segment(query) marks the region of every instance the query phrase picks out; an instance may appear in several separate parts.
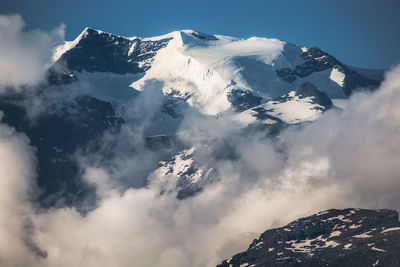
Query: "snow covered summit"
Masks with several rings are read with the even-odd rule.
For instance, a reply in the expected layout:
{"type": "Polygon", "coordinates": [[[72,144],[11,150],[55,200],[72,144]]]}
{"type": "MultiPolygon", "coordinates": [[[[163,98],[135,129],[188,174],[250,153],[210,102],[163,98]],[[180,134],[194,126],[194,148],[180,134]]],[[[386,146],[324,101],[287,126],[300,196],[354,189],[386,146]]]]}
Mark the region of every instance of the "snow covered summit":
{"type": "Polygon", "coordinates": [[[176,31],[162,36],[150,38],[122,37],[87,27],[75,40],[57,47],[55,55],[55,65],[62,65],[75,75],[82,72],[97,73],[113,73],[123,76],[129,74],[141,74],[132,78],[130,85],[133,90],[143,91],[147,82],[153,80],[162,81],[162,92],[166,95],[181,98],[204,114],[216,115],[232,110],[243,111],[251,108],[288,93],[306,82],[311,83],[330,98],[346,98],[356,88],[375,88],[380,81],[362,75],[353,68],[349,67],[317,48],[309,48],[296,45],[276,39],[254,37],[246,39],[217,35],[212,35],[190,30],[176,31]]]}

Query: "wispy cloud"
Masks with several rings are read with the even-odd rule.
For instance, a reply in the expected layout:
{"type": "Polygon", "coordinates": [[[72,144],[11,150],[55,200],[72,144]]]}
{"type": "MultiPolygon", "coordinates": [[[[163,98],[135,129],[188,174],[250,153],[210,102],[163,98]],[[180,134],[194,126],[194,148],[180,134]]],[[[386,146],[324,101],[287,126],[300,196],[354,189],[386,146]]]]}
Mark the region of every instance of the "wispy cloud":
{"type": "Polygon", "coordinates": [[[47,68],[51,61],[54,45],[64,40],[64,25],[60,26],[49,33],[40,30],[24,31],[25,23],[20,15],[0,15],[0,86],[3,91],[5,86],[17,88],[24,85],[35,85],[42,79],[47,68]]]}

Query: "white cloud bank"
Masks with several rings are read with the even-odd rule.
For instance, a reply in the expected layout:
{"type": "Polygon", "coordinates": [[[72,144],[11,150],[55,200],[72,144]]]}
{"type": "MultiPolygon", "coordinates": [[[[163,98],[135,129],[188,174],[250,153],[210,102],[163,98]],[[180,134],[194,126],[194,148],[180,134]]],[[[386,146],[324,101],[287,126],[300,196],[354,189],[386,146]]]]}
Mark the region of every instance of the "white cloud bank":
{"type": "Polygon", "coordinates": [[[32,239],[32,227],[29,216],[32,214],[32,208],[30,204],[31,197],[35,191],[34,189],[35,165],[34,149],[29,146],[29,140],[23,135],[16,133],[12,128],[0,123],[0,203],[0,234],[1,238],[0,247],[0,266],[29,266],[30,262],[34,262],[36,251],[40,254],[40,250],[34,243],[32,239]]]}

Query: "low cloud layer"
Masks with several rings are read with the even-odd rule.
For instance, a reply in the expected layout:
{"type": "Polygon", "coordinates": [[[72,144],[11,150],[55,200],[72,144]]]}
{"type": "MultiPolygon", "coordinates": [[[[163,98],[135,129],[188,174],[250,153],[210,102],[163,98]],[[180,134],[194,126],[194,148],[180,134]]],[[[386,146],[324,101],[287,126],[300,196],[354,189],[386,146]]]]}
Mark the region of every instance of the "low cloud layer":
{"type": "Polygon", "coordinates": [[[35,172],[35,162],[34,149],[29,146],[29,140],[24,135],[16,133],[13,129],[4,124],[0,124],[0,158],[1,162],[0,175],[0,233],[2,241],[0,244],[0,266],[22,266],[26,266],[35,261],[36,253],[38,251],[32,236],[32,226],[30,223],[30,217],[33,211],[30,202],[36,192],[34,180],[35,172]]]}
{"type": "MultiPolygon", "coordinates": [[[[194,197],[177,201],[176,193],[160,194],[161,188],[166,186],[157,180],[142,189],[131,188],[121,192],[116,178],[135,172],[130,162],[153,162],[155,157],[153,153],[146,151],[138,156],[116,158],[113,168],[82,162],[85,172],[84,178],[96,187],[99,200],[98,206],[83,216],[74,208],[54,208],[44,211],[32,201],[38,192],[35,182],[35,149],[29,145],[28,138],[4,124],[0,124],[0,234],[0,266],[202,266],[213,266],[236,252],[246,249],[251,240],[270,227],[281,226],[296,218],[326,209],[350,207],[400,209],[400,105],[400,66],[390,71],[379,89],[373,93],[363,92],[355,94],[349,99],[344,109],[327,111],[317,122],[287,129],[274,139],[255,134],[243,135],[236,134],[237,126],[229,120],[204,117],[195,114],[186,118],[182,126],[181,133],[186,142],[196,145],[218,144],[228,139],[237,155],[235,159],[223,158],[215,163],[220,180],[206,187],[204,191],[194,197]]],[[[24,80],[19,73],[12,77],[1,76],[3,84],[23,84],[35,81],[41,75],[32,74],[33,79],[24,80]]],[[[142,95],[146,114],[154,114],[152,98],[157,92],[142,95]]],[[[133,140],[142,129],[135,130],[128,127],[117,137],[123,140],[133,140]]],[[[13,20],[20,24],[14,27],[19,35],[23,35],[20,16],[0,18],[0,26],[13,20]]],[[[19,66],[16,58],[13,66],[19,66]]],[[[155,109],[161,105],[157,101],[155,109]]]]}

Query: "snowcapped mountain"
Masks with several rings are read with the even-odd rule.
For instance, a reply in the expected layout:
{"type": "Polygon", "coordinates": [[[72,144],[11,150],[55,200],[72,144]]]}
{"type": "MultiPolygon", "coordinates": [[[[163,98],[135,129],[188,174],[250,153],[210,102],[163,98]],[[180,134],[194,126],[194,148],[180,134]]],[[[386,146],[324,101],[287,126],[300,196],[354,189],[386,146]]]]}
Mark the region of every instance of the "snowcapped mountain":
{"type": "MultiPolygon", "coordinates": [[[[245,39],[219,35],[212,35],[190,30],[177,31],[162,36],[149,38],[123,37],[90,28],[86,28],[74,41],[66,43],[56,48],[53,69],[61,69],[76,81],[84,81],[92,85],[88,94],[94,98],[115,104],[116,114],[127,121],[126,112],[120,112],[130,108],[129,102],[137,96],[152,90],[156,87],[163,99],[160,109],[145,130],[145,136],[159,135],[174,136],[185,114],[196,112],[203,115],[227,118],[237,123],[239,128],[246,128],[252,125],[263,125],[278,130],[282,125],[295,124],[315,120],[325,111],[333,106],[330,98],[347,98],[354,89],[361,88],[372,89],[379,85],[379,79],[368,78],[373,74],[379,78],[380,71],[368,71],[369,77],[359,74],[362,70],[349,67],[317,48],[310,48],[299,46],[276,39],[260,38],[256,37],[245,39]]],[[[167,177],[176,183],[179,199],[191,195],[201,190],[204,185],[216,179],[212,161],[198,161],[191,146],[161,162],[159,168],[155,170],[159,177],[167,177]]],[[[212,154],[213,148],[205,148],[212,154]]]]}
{"type": "Polygon", "coordinates": [[[235,255],[218,266],[300,266],[396,266],[400,265],[399,245],[400,241],[400,225],[397,211],[386,210],[344,209],[346,210],[329,210],[304,218],[299,219],[283,227],[269,230],[265,232],[252,242],[247,251],[235,255]]]}
{"type": "Polygon", "coordinates": [[[218,35],[211,35],[189,30],[173,32],[163,36],[151,38],[125,37],[117,36],[87,27],[75,40],[57,47],[54,58],[56,62],[53,68],[61,65],[68,74],[72,72],[75,77],[87,72],[96,75],[96,73],[111,73],[119,75],[121,80],[129,77],[130,87],[138,91],[143,91],[147,82],[155,79],[162,82],[162,92],[166,95],[185,99],[190,105],[205,114],[214,115],[226,112],[232,108],[237,111],[243,111],[288,93],[306,82],[312,83],[319,90],[326,93],[330,98],[345,98],[356,88],[372,88],[378,85],[379,81],[364,76],[317,48],[302,47],[275,39],[257,38],[242,39],[218,35]]]}
{"type": "Polygon", "coordinates": [[[116,158],[126,158],[143,153],[150,154],[151,161],[139,167],[133,183],[127,175],[119,178],[127,182],[129,186],[140,187],[150,183],[159,183],[167,177],[178,188],[178,198],[188,197],[202,190],[205,185],[218,179],[213,164],[214,158],[236,158],[232,144],[222,141],[198,140],[199,145],[181,139],[180,130],[192,127],[183,121],[195,113],[198,118],[232,122],[238,134],[247,134],[257,128],[276,135],[282,127],[315,120],[333,105],[331,99],[345,99],[355,90],[363,88],[369,90],[376,88],[382,79],[382,71],[366,70],[347,66],[320,49],[299,46],[276,39],[254,37],[245,39],[219,35],[212,35],[190,30],[177,31],[153,38],[123,37],[87,27],[75,40],[63,43],[54,49],[53,63],[47,72],[47,83],[31,94],[7,96],[1,96],[0,106],[4,114],[4,122],[27,134],[33,145],[38,148],[38,182],[43,191],[43,201],[51,205],[57,202],[58,195],[62,195],[68,206],[89,196],[94,189],[82,181],[81,160],[77,160],[75,156],[96,155],[94,165],[108,166],[111,170],[119,168],[123,161],[116,158]],[[135,138],[127,137],[127,133],[135,133],[135,138]],[[110,160],[110,155],[117,156],[110,160]]]}

